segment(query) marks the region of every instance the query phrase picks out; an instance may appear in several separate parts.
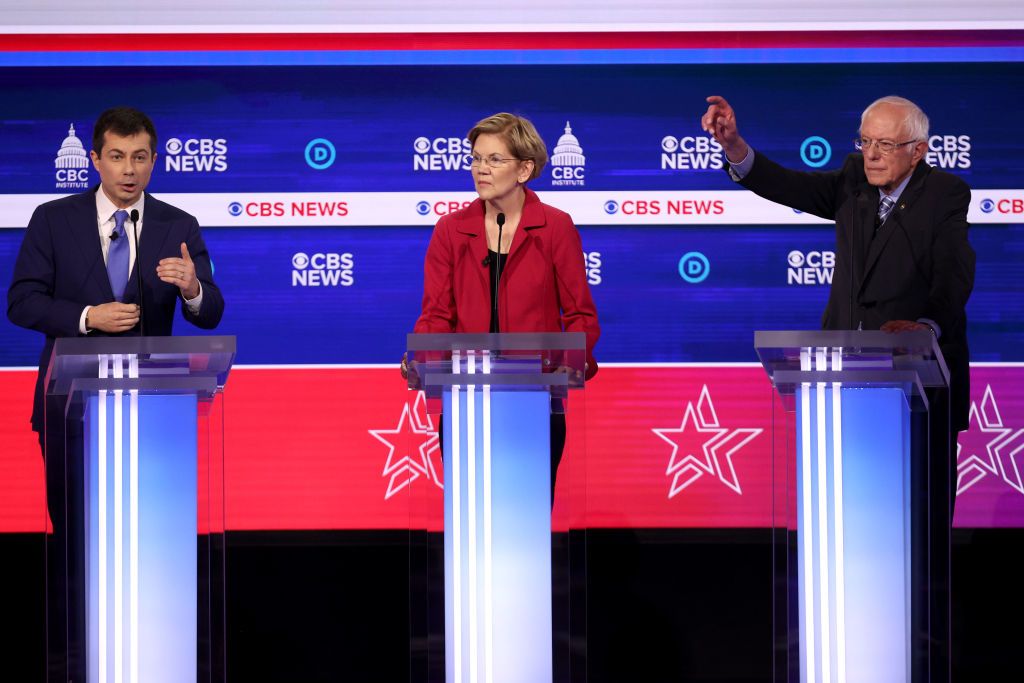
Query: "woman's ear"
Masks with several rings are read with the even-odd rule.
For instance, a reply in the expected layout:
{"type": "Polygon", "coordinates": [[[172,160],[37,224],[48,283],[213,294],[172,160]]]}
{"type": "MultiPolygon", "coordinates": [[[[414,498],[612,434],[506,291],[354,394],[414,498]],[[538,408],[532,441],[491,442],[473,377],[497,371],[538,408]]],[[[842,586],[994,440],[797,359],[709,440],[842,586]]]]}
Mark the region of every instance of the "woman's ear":
{"type": "Polygon", "coordinates": [[[527,159],[523,163],[518,178],[519,184],[525,184],[530,178],[535,167],[535,161],[527,159]]]}

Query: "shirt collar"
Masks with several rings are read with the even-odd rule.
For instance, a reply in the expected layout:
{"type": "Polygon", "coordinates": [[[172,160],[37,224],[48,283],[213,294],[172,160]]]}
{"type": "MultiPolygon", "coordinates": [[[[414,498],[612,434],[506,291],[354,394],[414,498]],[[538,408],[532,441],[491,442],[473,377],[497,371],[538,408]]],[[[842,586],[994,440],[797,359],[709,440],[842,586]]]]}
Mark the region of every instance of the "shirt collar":
{"type": "Polygon", "coordinates": [[[909,183],[913,175],[913,171],[894,189],[892,193],[886,193],[880,189],[879,190],[880,198],[888,196],[895,202],[897,201],[909,183]]]}
{"type": "MultiPolygon", "coordinates": [[[[96,200],[97,216],[99,217],[101,224],[109,222],[112,218],[115,212],[120,209],[107,197],[101,186],[96,192],[96,200]]],[[[132,210],[138,210],[140,223],[144,212],[144,194],[142,194],[137,201],[126,209],[130,216],[132,210]]]]}

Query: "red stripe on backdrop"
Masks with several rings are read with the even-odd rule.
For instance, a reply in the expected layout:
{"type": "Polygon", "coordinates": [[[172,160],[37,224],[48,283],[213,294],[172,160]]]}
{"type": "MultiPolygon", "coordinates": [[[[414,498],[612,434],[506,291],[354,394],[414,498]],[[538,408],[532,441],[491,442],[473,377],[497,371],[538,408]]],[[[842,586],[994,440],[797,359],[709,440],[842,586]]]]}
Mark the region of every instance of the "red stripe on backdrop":
{"type": "Polygon", "coordinates": [[[36,371],[0,371],[0,532],[30,532],[41,531],[46,523],[45,504],[45,484],[43,463],[36,434],[31,431],[30,419],[36,371]]]}
{"type": "MultiPolygon", "coordinates": [[[[443,468],[432,425],[417,392],[409,392],[394,368],[246,369],[233,370],[224,399],[223,423],[217,410],[209,416],[213,438],[201,450],[202,465],[217,452],[222,434],[225,458],[223,483],[215,476],[208,491],[200,491],[200,504],[215,511],[224,506],[228,530],[441,528],[443,468]]],[[[702,367],[606,367],[569,405],[569,440],[559,473],[554,512],[555,527],[765,527],[772,524],[772,510],[795,510],[794,491],[772,485],[794,461],[772,455],[793,450],[792,430],[772,433],[771,421],[783,411],[760,367],[706,366],[702,367]]],[[[974,368],[972,423],[961,437],[958,526],[1024,526],[1024,368],[974,368]]],[[[44,478],[36,440],[27,423],[35,371],[0,372],[0,532],[42,531],[44,478]]],[[[201,517],[201,526],[218,528],[216,512],[212,519],[201,517]]]]}
{"type": "MultiPolygon", "coordinates": [[[[133,35],[133,41],[151,52],[238,51],[514,50],[645,49],[889,47],[943,47],[1018,46],[1024,41],[1024,31],[1014,30],[891,31],[756,31],[664,32],[508,32],[496,34],[470,33],[212,33],[172,34],[156,33],[133,35]]],[[[70,34],[0,34],[0,52],[89,52],[106,50],[111,36],[70,34]]]]}
{"type": "MultiPolygon", "coordinates": [[[[232,372],[224,402],[225,490],[227,528],[237,530],[407,528],[414,522],[440,529],[443,467],[419,394],[407,391],[396,371],[388,369],[300,369],[258,370],[242,368],[232,372]]],[[[559,477],[555,513],[555,525],[628,526],[767,526],[770,522],[768,453],[771,389],[759,368],[605,368],[588,389],[586,401],[574,397],[569,406],[570,436],[559,477]]],[[[0,524],[4,531],[37,531],[41,526],[32,513],[42,505],[42,473],[33,434],[26,427],[33,372],[9,373],[3,392],[9,408],[3,415],[6,448],[2,466],[16,473],[2,479],[7,505],[0,524]]],[[[200,503],[218,509],[219,481],[214,478],[210,492],[200,491],[200,503]]],[[[211,449],[200,449],[204,468],[206,458],[211,449]]]]}
{"type": "MultiPolygon", "coordinates": [[[[760,367],[702,367],[698,368],[604,368],[586,390],[586,525],[596,527],[738,527],[769,526],[771,522],[771,451],[772,387],[760,367]]],[[[579,427],[572,433],[568,457],[578,457],[579,427]]],[[[579,506],[582,500],[569,500],[579,506]]]]}
{"type": "MultiPolygon", "coordinates": [[[[396,369],[324,369],[254,370],[238,369],[231,374],[225,396],[227,519],[229,529],[409,528],[408,494],[419,488],[408,485],[390,500],[384,498],[390,479],[383,476],[389,449],[367,430],[395,429],[410,395],[396,369]]],[[[410,466],[406,475],[410,478],[419,471],[410,466]]]]}

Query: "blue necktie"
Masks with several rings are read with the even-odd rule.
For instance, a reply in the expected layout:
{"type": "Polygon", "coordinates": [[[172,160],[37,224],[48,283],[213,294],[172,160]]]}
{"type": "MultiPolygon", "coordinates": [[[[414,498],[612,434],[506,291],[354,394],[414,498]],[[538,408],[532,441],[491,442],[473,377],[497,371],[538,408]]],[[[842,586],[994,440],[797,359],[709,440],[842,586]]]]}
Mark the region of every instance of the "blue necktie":
{"type": "Polygon", "coordinates": [[[885,222],[895,205],[895,201],[889,196],[882,196],[878,210],[878,221],[880,226],[885,222]]]}
{"type": "Polygon", "coordinates": [[[115,300],[121,301],[129,278],[129,271],[130,249],[124,226],[129,214],[124,210],[119,210],[114,214],[115,226],[111,239],[107,261],[107,272],[115,300]]]}

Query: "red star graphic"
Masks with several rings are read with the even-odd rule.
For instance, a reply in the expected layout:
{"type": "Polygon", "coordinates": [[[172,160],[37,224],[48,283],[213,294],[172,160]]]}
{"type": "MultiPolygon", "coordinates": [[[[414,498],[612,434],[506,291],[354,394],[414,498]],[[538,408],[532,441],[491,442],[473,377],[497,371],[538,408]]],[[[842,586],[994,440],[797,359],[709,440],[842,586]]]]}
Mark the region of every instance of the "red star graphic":
{"type": "Polygon", "coordinates": [[[421,476],[425,476],[439,487],[443,487],[434,465],[432,456],[439,450],[439,438],[425,409],[425,399],[420,391],[413,408],[407,401],[403,407],[397,426],[393,429],[367,430],[371,435],[389,448],[387,459],[382,473],[383,477],[390,477],[388,488],[385,494],[385,499],[389,499],[421,476]]]}
{"type": "Polygon", "coordinates": [[[724,484],[742,496],[742,490],[732,460],[734,454],[764,430],[757,428],[742,428],[730,429],[721,427],[706,384],[704,384],[697,405],[688,401],[680,426],[676,428],[657,428],[651,429],[657,436],[673,447],[666,473],[673,478],[668,497],[672,498],[705,474],[714,475],[724,484]]]}

